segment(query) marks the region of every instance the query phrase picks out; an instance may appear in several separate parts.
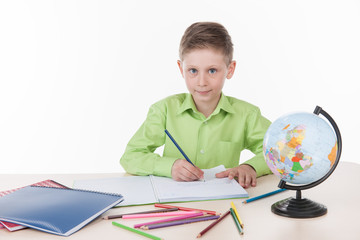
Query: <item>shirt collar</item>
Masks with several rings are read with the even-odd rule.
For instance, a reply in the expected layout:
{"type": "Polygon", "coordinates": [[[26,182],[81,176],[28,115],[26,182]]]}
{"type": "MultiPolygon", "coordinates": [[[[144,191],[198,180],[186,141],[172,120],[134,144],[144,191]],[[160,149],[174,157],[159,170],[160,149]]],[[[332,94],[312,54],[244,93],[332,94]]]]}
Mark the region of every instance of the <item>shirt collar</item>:
{"type": "MultiPolygon", "coordinates": [[[[221,109],[229,113],[235,113],[235,112],[227,97],[222,93],[218,104],[215,110],[214,111],[211,115],[215,115],[219,113],[221,109]]],[[[195,112],[198,112],[198,110],[197,110],[191,94],[186,94],[186,96],[184,100],[177,113],[178,114],[180,114],[190,109],[191,109],[195,112]]]]}
{"type": "Polygon", "coordinates": [[[214,114],[215,114],[219,113],[221,109],[225,111],[226,112],[231,113],[235,113],[235,111],[231,104],[230,103],[227,97],[226,97],[222,92],[221,97],[217,106],[213,113],[214,114]]]}
{"type": "Polygon", "coordinates": [[[194,112],[197,111],[196,107],[191,94],[187,93],[185,98],[183,102],[178,110],[177,114],[180,114],[188,110],[188,109],[192,109],[194,112]]]}

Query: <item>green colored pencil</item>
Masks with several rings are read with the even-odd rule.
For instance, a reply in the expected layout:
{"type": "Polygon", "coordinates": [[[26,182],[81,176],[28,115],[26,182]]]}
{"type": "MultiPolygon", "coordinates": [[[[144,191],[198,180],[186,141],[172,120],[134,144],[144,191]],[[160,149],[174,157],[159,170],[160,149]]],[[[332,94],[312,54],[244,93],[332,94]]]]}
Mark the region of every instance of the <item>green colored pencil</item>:
{"type": "Polygon", "coordinates": [[[138,230],[121,224],[116,222],[112,222],[113,225],[130,231],[144,236],[154,240],[162,240],[162,238],[146,233],[138,230]]]}
{"type": "Polygon", "coordinates": [[[234,208],[230,208],[230,212],[238,229],[240,234],[242,235],[243,233],[243,231],[239,222],[233,209],[234,208]]]}

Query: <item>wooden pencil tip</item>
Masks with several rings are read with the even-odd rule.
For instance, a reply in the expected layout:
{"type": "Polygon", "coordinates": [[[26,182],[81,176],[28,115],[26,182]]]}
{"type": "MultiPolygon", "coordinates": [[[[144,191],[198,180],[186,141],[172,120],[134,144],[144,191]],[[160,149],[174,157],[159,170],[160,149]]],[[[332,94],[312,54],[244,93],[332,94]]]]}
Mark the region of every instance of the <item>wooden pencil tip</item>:
{"type": "Polygon", "coordinates": [[[103,217],[104,220],[108,220],[109,219],[108,216],[103,217]]]}
{"type": "Polygon", "coordinates": [[[245,204],[248,202],[246,201],[241,202],[244,204],[245,204]]]}
{"type": "Polygon", "coordinates": [[[197,238],[199,238],[203,235],[199,234],[198,233],[197,238]]]}

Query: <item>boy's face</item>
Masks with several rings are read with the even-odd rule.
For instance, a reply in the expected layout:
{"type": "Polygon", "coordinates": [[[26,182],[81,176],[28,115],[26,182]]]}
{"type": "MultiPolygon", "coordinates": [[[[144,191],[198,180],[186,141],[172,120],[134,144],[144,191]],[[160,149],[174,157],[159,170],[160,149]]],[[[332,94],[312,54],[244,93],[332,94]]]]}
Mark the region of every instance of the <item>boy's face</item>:
{"type": "Polygon", "coordinates": [[[210,48],[205,49],[195,49],[184,55],[183,61],[177,61],[182,75],[185,80],[188,90],[192,94],[194,101],[197,106],[204,105],[216,106],[220,98],[225,79],[230,79],[234,72],[236,64],[234,60],[227,66],[224,55],[220,52],[210,48]]]}

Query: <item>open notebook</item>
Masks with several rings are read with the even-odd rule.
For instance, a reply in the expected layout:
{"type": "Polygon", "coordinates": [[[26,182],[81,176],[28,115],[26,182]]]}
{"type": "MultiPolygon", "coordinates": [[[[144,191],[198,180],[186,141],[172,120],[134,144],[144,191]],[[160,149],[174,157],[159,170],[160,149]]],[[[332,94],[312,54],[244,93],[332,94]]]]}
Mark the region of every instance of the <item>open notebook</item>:
{"type": "Polygon", "coordinates": [[[227,178],[216,178],[215,174],[225,170],[225,166],[221,165],[211,169],[203,169],[204,173],[204,181],[184,182],[177,182],[170,178],[153,176],[135,176],[112,178],[98,179],[78,180],[74,181],[74,188],[81,189],[98,191],[116,193],[121,193],[124,197],[124,201],[117,205],[119,206],[123,206],[149,204],[155,203],[178,202],[192,201],[209,200],[235,198],[243,198],[248,197],[248,193],[234,180],[230,180],[227,178]]]}

